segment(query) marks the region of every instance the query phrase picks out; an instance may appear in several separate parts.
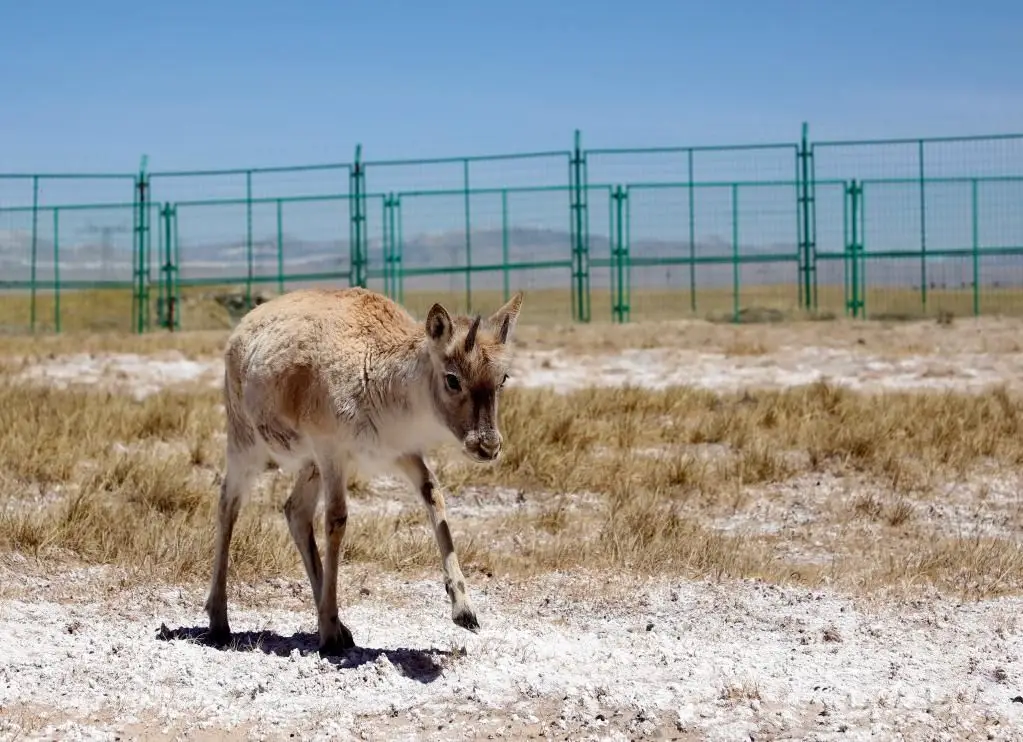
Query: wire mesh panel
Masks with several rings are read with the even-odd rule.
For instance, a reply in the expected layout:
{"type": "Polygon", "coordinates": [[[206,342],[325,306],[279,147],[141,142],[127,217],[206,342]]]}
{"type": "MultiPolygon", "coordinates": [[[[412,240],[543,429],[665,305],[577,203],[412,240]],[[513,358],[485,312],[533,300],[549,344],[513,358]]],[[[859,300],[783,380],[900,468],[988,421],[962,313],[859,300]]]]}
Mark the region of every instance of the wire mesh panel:
{"type": "Polygon", "coordinates": [[[921,175],[921,146],[919,140],[899,140],[876,142],[818,142],[812,144],[813,162],[813,177],[816,181],[918,179],[921,175]]]}
{"type": "Polygon", "coordinates": [[[957,316],[968,316],[974,313],[973,288],[973,260],[970,252],[962,254],[943,253],[927,257],[928,290],[927,295],[927,315],[947,314],[957,316]]]}
{"type": "Polygon", "coordinates": [[[724,183],[762,181],[792,181],[796,176],[796,160],[797,146],[793,144],[767,144],[763,145],[680,148],[620,149],[592,149],[586,151],[589,182],[595,185],[618,184],[724,183]]]}
{"type": "Polygon", "coordinates": [[[155,202],[183,202],[244,200],[250,197],[251,180],[247,180],[246,171],[234,170],[233,171],[185,172],[156,172],[149,174],[149,198],[155,202]]]}
{"type": "Polygon", "coordinates": [[[502,248],[510,269],[501,271],[501,299],[516,290],[526,290],[530,297],[530,315],[532,321],[549,322],[569,322],[572,318],[571,260],[572,244],[569,220],[570,210],[570,195],[568,187],[543,189],[524,189],[501,192],[502,248]]]}
{"type": "Polygon", "coordinates": [[[569,169],[570,153],[558,151],[470,158],[467,165],[470,188],[477,190],[540,188],[566,188],[569,184],[570,178],[569,169]]]}
{"type": "Polygon", "coordinates": [[[1018,315],[1023,313],[1023,208],[1023,178],[999,178],[974,181],[970,188],[975,189],[977,262],[979,275],[978,308],[980,312],[1018,315]]]}
{"type": "MultiPolygon", "coordinates": [[[[920,299],[919,280],[921,261],[919,257],[899,257],[894,255],[876,256],[867,251],[861,261],[859,278],[863,286],[862,293],[864,316],[873,319],[889,319],[902,320],[920,317],[922,312],[920,299]]],[[[866,239],[870,239],[868,232],[866,239]]]]}
{"type": "Polygon", "coordinates": [[[197,171],[156,171],[148,175],[151,200],[169,202],[215,200],[293,198],[324,196],[347,196],[349,191],[350,164],[325,164],[308,166],[197,171]]]}
{"type": "Polygon", "coordinates": [[[953,138],[923,139],[923,168],[925,177],[929,179],[946,178],[983,178],[1017,176],[1023,173],[1023,135],[1008,135],[953,138]]]}
{"type": "Polygon", "coordinates": [[[613,236],[615,232],[614,215],[614,202],[611,187],[591,185],[586,188],[586,198],[588,205],[585,226],[588,248],[589,280],[588,284],[592,317],[594,321],[610,321],[612,317],[612,254],[613,236]]]}
{"type": "MultiPolygon", "coordinates": [[[[276,291],[287,291],[311,285],[341,287],[349,285],[350,240],[349,235],[350,201],[347,197],[279,199],[280,220],[276,230],[276,260],[279,271],[274,287],[276,291]]],[[[379,218],[373,218],[371,223],[379,225],[379,218]]]]}
{"type": "Polygon", "coordinates": [[[963,282],[961,260],[973,250],[973,206],[972,187],[969,180],[955,179],[865,181],[863,185],[864,239],[866,254],[879,261],[888,258],[895,260],[892,271],[885,272],[886,290],[893,294],[889,300],[881,300],[894,313],[912,315],[931,315],[942,312],[972,312],[972,280],[963,282]],[[911,271],[906,268],[910,263],[904,260],[916,254],[916,268],[911,271]]]}
{"type": "MultiPolygon", "coordinates": [[[[136,246],[134,231],[135,208],[132,203],[116,206],[64,208],[59,210],[57,263],[51,259],[39,261],[40,276],[52,276],[55,282],[51,300],[55,312],[60,309],[60,329],[69,331],[78,329],[130,331],[132,312],[132,279],[135,268],[136,246]]],[[[155,219],[156,208],[149,207],[150,219],[155,219]]]]}
{"type": "Polygon", "coordinates": [[[404,303],[423,312],[439,296],[458,312],[497,305],[517,289],[530,291],[532,311],[570,320],[569,272],[571,249],[567,188],[519,188],[515,189],[483,189],[464,192],[437,191],[399,194],[401,205],[400,231],[404,303]]]}
{"type": "Polygon", "coordinates": [[[55,206],[71,204],[118,204],[130,202],[135,198],[135,176],[126,174],[0,174],[0,207],[55,206]]]}
{"type": "Polygon", "coordinates": [[[135,255],[133,232],[134,204],[124,204],[6,209],[0,210],[0,244],[3,294],[0,298],[0,324],[8,331],[23,332],[131,330],[132,308],[132,279],[135,255]]]}
{"type": "Polygon", "coordinates": [[[0,301],[0,324],[5,332],[24,332],[35,328],[37,324],[37,302],[38,256],[43,254],[52,256],[54,249],[53,228],[54,218],[53,209],[3,208],[0,212],[0,268],[2,275],[0,301]]]}
{"type": "Polygon", "coordinates": [[[967,179],[931,179],[926,182],[924,193],[924,225],[925,251],[924,272],[925,312],[929,315],[948,313],[961,316],[973,313],[973,277],[972,273],[973,225],[973,212],[972,185],[967,179]]]}
{"type": "Polygon", "coordinates": [[[328,164],[314,166],[271,168],[258,169],[253,172],[251,178],[252,197],[257,199],[268,198],[298,198],[349,195],[349,182],[351,167],[347,164],[328,164]]]}
{"type": "Polygon", "coordinates": [[[696,276],[694,258],[697,253],[694,212],[691,208],[695,195],[689,185],[665,184],[629,187],[628,194],[629,257],[631,267],[631,291],[630,310],[632,320],[662,319],[687,315],[694,311],[696,276]]]}
{"type": "Polygon", "coordinates": [[[738,283],[738,201],[735,197],[738,189],[734,184],[700,185],[694,193],[695,253],[696,257],[695,278],[696,283],[695,312],[705,317],[733,316],[739,308],[738,283]]]}
{"type": "Polygon", "coordinates": [[[850,225],[846,192],[847,184],[843,182],[826,181],[815,183],[815,220],[813,227],[815,244],[816,276],[813,305],[820,314],[829,313],[840,315],[846,311],[846,283],[847,276],[846,251],[850,225]]]}
{"type": "Polygon", "coordinates": [[[418,160],[368,161],[364,165],[366,192],[373,194],[426,191],[487,190],[506,188],[569,186],[569,152],[542,152],[509,155],[418,160]]]}
{"type": "Polygon", "coordinates": [[[799,309],[798,278],[798,210],[796,182],[774,182],[739,184],[733,194],[737,223],[734,234],[739,256],[740,311],[752,321],[781,313],[786,316],[799,309]]]}
{"type": "Polygon", "coordinates": [[[926,313],[927,264],[924,239],[925,227],[918,183],[910,180],[885,180],[881,181],[866,181],[862,184],[863,242],[865,255],[870,258],[865,282],[868,292],[868,312],[873,315],[880,313],[891,315],[916,316],[926,313]]]}
{"type": "Polygon", "coordinates": [[[442,300],[452,307],[466,308],[470,301],[467,291],[467,267],[470,263],[471,241],[467,241],[464,194],[447,191],[400,193],[400,235],[401,271],[404,303],[417,311],[426,311],[433,302],[442,300]]]}
{"type": "Polygon", "coordinates": [[[252,280],[259,270],[260,264],[272,258],[276,235],[267,232],[267,204],[261,204],[258,218],[248,202],[235,200],[176,203],[176,254],[179,280],[182,288],[181,327],[186,330],[229,326],[232,320],[250,306],[260,287],[252,280]]]}

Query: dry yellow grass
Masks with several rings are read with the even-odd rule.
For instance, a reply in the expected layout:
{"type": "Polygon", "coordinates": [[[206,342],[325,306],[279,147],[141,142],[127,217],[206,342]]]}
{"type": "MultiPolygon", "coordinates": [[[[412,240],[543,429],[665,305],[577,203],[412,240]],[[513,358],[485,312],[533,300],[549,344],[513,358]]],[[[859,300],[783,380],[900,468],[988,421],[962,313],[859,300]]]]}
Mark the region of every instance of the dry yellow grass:
{"type": "MultiPolygon", "coordinates": [[[[1023,463],[1023,401],[1002,390],[976,395],[904,393],[867,397],[821,383],[791,390],[729,396],[696,390],[586,389],[566,396],[543,390],[509,389],[501,406],[507,453],[495,467],[479,467],[442,451],[437,463],[441,480],[449,489],[458,546],[466,569],[511,576],[578,567],[716,578],[727,576],[845,586],[856,591],[909,590],[930,586],[968,598],[1023,590],[1023,551],[1011,532],[1023,522],[1019,509],[994,503],[1007,528],[998,532],[961,535],[930,515],[931,508],[949,506],[944,484],[1013,470],[1023,463]],[[768,504],[785,514],[798,507],[810,513],[808,526],[789,528],[757,509],[768,504]],[[502,508],[478,510],[462,493],[478,492],[484,505],[510,490],[519,494],[502,508]],[[740,515],[746,529],[721,526],[740,515]],[[851,486],[814,489],[824,481],[851,486]]],[[[69,559],[127,567],[142,577],[201,582],[208,577],[216,497],[223,458],[222,414],[218,390],[165,391],[139,402],[109,392],[26,386],[7,374],[0,385],[0,548],[17,550],[49,562],[69,559]]],[[[398,570],[433,568],[439,557],[416,498],[356,483],[344,559],[398,570]],[[397,513],[374,505],[395,495],[403,502],[397,513]]],[[[232,572],[244,580],[282,573],[301,576],[301,567],[280,512],[290,481],[272,472],[241,517],[232,551],[232,572]]]]}
{"type": "MultiPolygon", "coordinates": [[[[517,333],[517,346],[526,350],[555,351],[559,353],[602,353],[634,348],[676,347],[737,356],[761,355],[807,345],[860,349],[870,353],[887,355],[969,353],[1023,353],[1023,339],[1018,318],[996,316],[966,317],[959,315],[910,321],[902,320],[865,321],[845,318],[823,321],[797,318],[762,324],[738,324],[713,322],[702,319],[672,319],[616,324],[605,319],[583,324],[555,320],[545,313],[543,298],[529,294],[517,333]]],[[[82,327],[57,334],[0,334],[0,357],[37,359],[55,355],[78,353],[136,353],[150,356],[174,350],[193,360],[220,356],[232,322],[223,308],[209,300],[207,309],[224,314],[212,329],[169,332],[161,330],[141,335],[90,330],[82,327]]],[[[433,300],[458,303],[460,296],[431,294],[433,300]]],[[[501,296],[495,293],[480,310],[498,307],[501,296]]]]}
{"type": "MultiPolygon", "coordinates": [[[[132,296],[130,288],[63,290],[58,298],[50,291],[38,291],[35,298],[35,334],[53,333],[57,326],[58,315],[61,333],[124,333],[132,331],[132,296]]],[[[660,322],[681,319],[703,319],[725,324],[734,322],[735,299],[731,288],[697,288],[695,306],[686,285],[671,288],[635,287],[629,298],[629,317],[632,322],[660,322]]],[[[741,286],[738,297],[742,323],[758,323],[804,319],[832,319],[845,316],[845,301],[842,286],[820,285],[816,312],[809,314],[799,308],[796,284],[741,286]]],[[[973,316],[974,309],[971,289],[937,289],[929,291],[925,307],[919,290],[875,287],[865,291],[866,318],[881,321],[905,321],[914,319],[973,316]]],[[[213,298],[221,293],[244,294],[244,284],[218,286],[186,287],[181,291],[180,326],[187,331],[224,330],[232,325],[232,313],[213,298]]],[[[456,311],[500,306],[505,300],[501,290],[473,289],[470,308],[464,291],[441,287],[434,289],[406,289],[403,301],[410,309],[424,316],[430,305],[438,299],[456,311]]],[[[565,288],[530,288],[516,284],[511,289],[525,288],[530,297],[529,313],[521,322],[543,326],[570,324],[573,320],[572,300],[566,279],[565,288]]],[[[27,290],[0,294],[0,327],[7,333],[21,334],[32,331],[32,298],[27,290]]],[[[1023,290],[983,287],[978,308],[983,315],[1023,316],[1023,290]]],[[[590,294],[591,320],[599,324],[612,322],[612,291],[607,287],[593,287],[590,294]]],[[[255,283],[252,290],[255,294],[274,293],[276,286],[255,283]]],[[[155,289],[149,307],[155,329],[157,313],[155,289]]],[[[383,291],[379,282],[369,287],[383,291]]]]}

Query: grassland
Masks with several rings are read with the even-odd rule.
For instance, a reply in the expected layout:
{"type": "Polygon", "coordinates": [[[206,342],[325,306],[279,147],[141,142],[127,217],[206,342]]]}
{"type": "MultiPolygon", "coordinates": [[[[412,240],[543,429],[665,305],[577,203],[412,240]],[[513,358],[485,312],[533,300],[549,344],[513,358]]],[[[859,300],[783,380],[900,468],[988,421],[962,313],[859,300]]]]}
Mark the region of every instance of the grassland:
{"type": "MultiPolygon", "coordinates": [[[[628,320],[639,323],[689,319],[705,319],[724,323],[735,322],[737,308],[740,323],[806,319],[832,319],[846,315],[846,300],[841,286],[821,285],[817,293],[817,309],[811,312],[801,309],[795,284],[775,285],[743,285],[736,296],[731,289],[697,288],[695,294],[680,286],[633,289],[626,299],[628,320]]],[[[63,333],[131,333],[134,329],[130,288],[64,290],[57,296],[51,291],[38,291],[34,297],[27,291],[0,294],[0,328],[10,334],[31,332],[47,334],[58,330],[63,333]]],[[[924,298],[918,289],[876,287],[866,289],[862,315],[869,319],[906,321],[948,315],[963,317],[974,315],[974,297],[971,289],[931,289],[924,298]]],[[[244,296],[244,284],[185,288],[181,291],[180,328],[187,331],[221,330],[230,327],[235,317],[216,297],[226,295],[244,296]]],[[[471,293],[471,308],[464,291],[445,288],[407,288],[402,302],[417,314],[425,314],[432,302],[439,301],[457,311],[498,306],[504,299],[502,291],[475,288],[471,293]]],[[[573,321],[573,298],[568,289],[537,288],[529,290],[532,312],[531,323],[555,326],[573,321]]],[[[980,314],[1014,316],[1023,315],[1023,292],[1017,289],[982,287],[976,308],[980,314]]],[[[613,318],[611,289],[606,286],[593,285],[590,295],[590,311],[593,322],[610,322],[613,318]]],[[[151,326],[157,327],[158,307],[154,296],[150,303],[151,326]]],[[[254,295],[272,295],[275,291],[256,283],[252,289],[254,295]]]]}
{"type": "Polygon", "coordinates": [[[341,567],[341,604],[362,648],[337,667],[315,660],[315,621],[302,567],[280,511],[291,480],[273,469],[262,475],[233,538],[229,593],[238,647],[225,655],[201,645],[202,603],[210,568],[214,514],[224,455],[224,421],[215,374],[137,397],[126,392],[150,383],[145,364],[186,359],[213,364],[227,335],[226,327],[139,336],[81,329],[58,335],[0,339],[0,637],[8,648],[16,684],[0,687],[0,731],[59,738],[90,730],[130,736],[342,736],[603,735],[702,738],[700,729],[735,736],[738,724],[757,738],[811,738],[823,731],[1002,739],[1015,718],[1008,687],[1020,681],[1009,660],[1023,647],[1016,609],[1023,594],[1023,513],[1018,496],[1023,450],[1023,393],[1011,374],[1023,364],[1019,321],[1011,318],[861,321],[811,318],[745,323],[662,320],[623,325],[552,323],[542,294],[517,330],[517,343],[547,385],[512,379],[500,406],[506,453],[494,467],[475,465],[444,449],[435,456],[461,561],[486,627],[482,636],[466,638],[446,617],[436,547],[417,497],[399,480],[350,481],[350,514],[341,567]],[[918,364],[917,388],[858,393],[836,381],[730,390],[694,383],[663,387],[558,383],[559,366],[599,364],[665,347],[689,359],[712,356],[714,373],[777,366],[806,350],[847,353],[872,374],[878,359],[918,364]],[[58,384],[25,374],[35,369],[128,353],[132,364],[101,382],[58,384]],[[970,380],[978,362],[1003,385],[922,391],[933,375],[970,380]],[[111,703],[119,688],[152,686],[154,677],[167,678],[174,692],[111,703]]]}
{"type": "MultiPolygon", "coordinates": [[[[904,392],[870,396],[819,383],[798,388],[725,394],[693,389],[589,388],[563,395],[551,389],[509,389],[501,410],[508,452],[498,465],[483,469],[442,451],[437,464],[456,512],[455,525],[466,569],[516,579],[579,566],[691,577],[751,577],[816,586],[837,585],[854,591],[907,590],[930,586],[968,599],[1015,592],[1023,588],[1023,553],[1014,535],[1023,515],[1010,500],[991,496],[991,481],[1011,480],[1023,457],[1023,401],[1001,388],[978,394],[904,392]],[[962,533],[972,507],[995,525],[962,533]],[[803,511],[804,527],[782,527],[785,512],[803,511]],[[501,506],[475,512],[472,502],[501,506]]],[[[0,438],[4,452],[0,472],[0,545],[47,561],[121,565],[146,578],[201,582],[208,574],[216,486],[223,464],[223,423],[218,390],[208,387],[168,390],[138,401],[117,392],[23,384],[16,375],[25,362],[9,367],[0,383],[0,438]]],[[[416,501],[390,484],[353,482],[353,499],[363,511],[351,520],[344,559],[401,571],[433,568],[437,555],[416,501]],[[394,499],[401,505],[397,510],[378,507],[394,499]]],[[[269,573],[302,574],[280,511],[289,483],[283,475],[269,473],[239,527],[232,567],[242,580],[269,573]]],[[[216,345],[213,335],[195,339],[198,349],[216,345]]],[[[734,352],[764,352],[762,346],[733,346],[734,352]]]]}

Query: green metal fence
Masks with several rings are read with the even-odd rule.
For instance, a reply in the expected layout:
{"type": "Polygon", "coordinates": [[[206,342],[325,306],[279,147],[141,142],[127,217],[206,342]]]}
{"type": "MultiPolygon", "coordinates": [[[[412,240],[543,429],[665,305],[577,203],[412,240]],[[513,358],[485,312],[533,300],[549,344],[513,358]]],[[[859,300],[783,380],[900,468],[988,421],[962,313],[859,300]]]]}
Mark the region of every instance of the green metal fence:
{"type": "Polygon", "coordinates": [[[776,317],[826,313],[865,318],[1023,312],[1023,135],[871,141],[811,141],[806,125],[796,142],[736,146],[584,149],[579,132],[566,150],[421,160],[364,160],[359,147],[350,163],[224,170],[149,171],[144,157],[136,174],[0,174],[0,326],[11,332],[114,330],[138,332],[222,327],[267,296],[303,286],[369,286],[422,313],[437,298],[460,310],[485,310],[522,288],[529,291],[532,320],[554,322],[705,317],[740,322],[764,312],[776,317]]]}

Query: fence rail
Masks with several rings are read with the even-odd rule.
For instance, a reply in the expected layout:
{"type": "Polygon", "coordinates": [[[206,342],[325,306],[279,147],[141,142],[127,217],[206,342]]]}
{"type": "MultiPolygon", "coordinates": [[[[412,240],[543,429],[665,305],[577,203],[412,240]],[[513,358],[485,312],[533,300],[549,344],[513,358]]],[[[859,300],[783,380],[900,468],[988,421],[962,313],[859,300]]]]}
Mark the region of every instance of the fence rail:
{"type": "Polygon", "coordinates": [[[559,322],[611,319],[615,322],[693,316],[739,321],[763,312],[784,316],[809,313],[880,317],[1023,312],[1023,134],[868,141],[812,141],[805,125],[797,142],[703,147],[584,149],[578,131],[569,149],[553,151],[413,160],[363,160],[359,146],[351,163],[221,170],[149,171],[144,157],[137,173],[0,174],[0,324],[8,331],[114,330],[140,332],[223,326],[266,294],[314,285],[375,287],[420,312],[439,298],[462,310],[485,309],[523,287],[532,293],[533,320],[559,322]]]}

